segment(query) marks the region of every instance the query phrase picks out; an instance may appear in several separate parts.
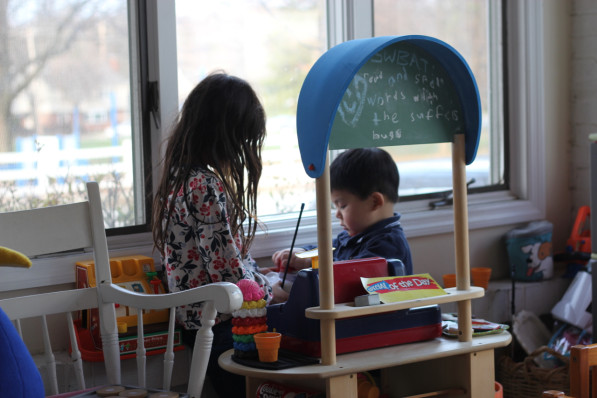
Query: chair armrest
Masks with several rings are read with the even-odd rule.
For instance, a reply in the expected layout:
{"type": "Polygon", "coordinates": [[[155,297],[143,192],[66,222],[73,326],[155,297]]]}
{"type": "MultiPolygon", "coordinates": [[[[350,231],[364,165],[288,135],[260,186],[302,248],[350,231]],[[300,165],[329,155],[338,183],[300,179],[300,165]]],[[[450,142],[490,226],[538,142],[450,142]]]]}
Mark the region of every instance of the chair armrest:
{"type": "Polygon", "coordinates": [[[239,287],[232,283],[228,282],[218,282],[182,291],[163,294],[150,294],[134,292],[113,284],[100,284],[99,289],[103,302],[111,302],[142,309],[160,309],[176,307],[188,304],[207,301],[212,301],[217,311],[221,313],[231,313],[241,307],[243,301],[243,297],[239,287]]]}
{"type": "Polygon", "coordinates": [[[96,308],[98,304],[96,287],[89,288],[75,289],[10,298],[0,300],[0,306],[11,320],[75,311],[92,308],[96,308]]]}

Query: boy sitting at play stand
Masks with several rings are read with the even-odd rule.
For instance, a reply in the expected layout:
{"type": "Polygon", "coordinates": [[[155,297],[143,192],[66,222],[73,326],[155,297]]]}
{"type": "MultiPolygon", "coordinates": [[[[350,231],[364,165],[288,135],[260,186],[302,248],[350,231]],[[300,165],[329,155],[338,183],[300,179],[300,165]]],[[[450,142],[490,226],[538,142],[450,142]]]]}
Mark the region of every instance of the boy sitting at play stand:
{"type": "MultiPolygon", "coordinates": [[[[333,241],[333,261],[375,257],[400,260],[404,263],[406,274],[412,274],[413,270],[410,248],[400,223],[400,215],[394,212],[394,205],[398,200],[399,174],[396,164],[387,152],[378,148],[361,148],[347,150],[339,155],[330,166],[331,199],[336,209],[336,216],[344,230],[333,241]]],[[[289,265],[289,272],[311,267],[311,258],[298,258],[296,254],[312,248],[306,247],[293,252],[289,265]]],[[[288,261],[289,249],[284,249],[273,254],[272,261],[283,271],[288,261]]]]}

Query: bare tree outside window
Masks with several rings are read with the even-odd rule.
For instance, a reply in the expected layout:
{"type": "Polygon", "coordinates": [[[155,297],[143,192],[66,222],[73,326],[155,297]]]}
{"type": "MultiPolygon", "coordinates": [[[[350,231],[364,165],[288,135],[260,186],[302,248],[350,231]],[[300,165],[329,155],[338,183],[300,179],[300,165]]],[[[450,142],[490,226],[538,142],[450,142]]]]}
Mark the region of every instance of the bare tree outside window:
{"type": "Polygon", "coordinates": [[[105,216],[107,227],[122,226],[134,222],[132,203],[132,155],[130,119],[130,95],[128,29],[126,2],[117,0],[0,0],[0,153],[0,211],[20,210],[72,202],[85,198],[85,181],[92,180],[99,181],[106,205],[105,216]]]}

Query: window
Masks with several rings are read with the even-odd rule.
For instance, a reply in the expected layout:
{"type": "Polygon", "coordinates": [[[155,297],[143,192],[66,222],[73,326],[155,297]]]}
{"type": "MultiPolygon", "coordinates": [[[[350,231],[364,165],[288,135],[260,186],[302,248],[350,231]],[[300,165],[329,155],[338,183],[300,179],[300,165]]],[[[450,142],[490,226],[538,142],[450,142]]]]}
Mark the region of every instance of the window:
{"type": "Polygon", "coordinates": [[[108,227],[125,227],[145,222],[144,208],[135,205],[135,174],[133,164],[131,124],[132,119],[127,7],[127,2],[120,0],[74,0],[55,2],[32,0],[8,0],[0,3],[0,78],[1,82],[0,99],[0,188],[0,211],[22,210],[76,201],[86,196],[84,182],[90,180],[98,181],[102,190],[105,220],[108,227]]]}
{"type": "MultiPolygon", "coordinates": [[[[286,2],[282,1],[230,3],[176,0],[178,79],[178,101],[183,101],[190,88],[209,72],[220,68],[247,78],[262,97],[268,116],[268,137],[264,151],[264,174],[260,183],[258,210],[270,233],[279,229],[286,234],[297,214],[284,214],[297,211],[302,201],[306,205],[307,217],[302,219],[309,238],[313,242],[313,226],[314,192],[313,184],[305,175],[300,161],[295,128],[295,106],[301,82],[311,66],[327,47],[347,39],[377,35],[424,34],[444,39],[458,49],[469,62],[477,78],[482,97],[484,126],[478,158],[467,170],[469,180],[475,178],[471,188],[504,188],[502,111],[503,97],[494,89],[501,87],[501,40],[490,40],[490,34],[500,33],[501,14],[491,15],[490,1],[456,1],[412,0],[386,1],[312,1],[286,2]],[[463,26],[471,35],[461,35],[463,26]],[[490,84],[495,86],[490,99],[490,84]],[[245,41],[234,39],[242,35],[245,41]],[[374,23],[368,30],[366,24],[374,23]]],[[[410,207],[417,211],[428,209],[430,200],[451,187],[451,164],[449,143],[423,146],[387,148],[397,160],[401,173],[401,200],[420,199],[420,194],[430,194],[410,207]]]]}
{"type": "MultiPolygon", "coordinates": [[[[468,0],[375,0],[373,5],[374,13],[374,36],[397,35],[425,35],[437,38],[447,43],[456,49],[468,63],[476,79],[480,94],[482,109],[482,128],[476,160],[467,167],[467,179],[470,183],[469,188],[474,192],[475,188],[496,186],[501,188],[505,182],[502,121],[503,117],[502,107],[503,97],[499,91],[503,77],[501,73],[502,55],[501,40],[491,40],[491,33],[499,29],[500,15],[490,15],[490,1],[468,0]],[[489,92],[498,94],[492,97],[489,92]]],[[[406,196],[450,190],[452,185],[451,176],[451,145],[447,143],[423,145],[412,147],[407,146],[387,148],[397,161],[401,174],[400,196],[404,201],[406,196]]]]}
{"type": "Polygon", "coordinates": [[[328,47],[325,26],[325,0],[279,1],[215,1],[176,0],[176,20],[178,75],[178,96],[180,105],[195,85],[209,73],[218,70],[242,77],[250,82],[261,99],[267,113],[267,135],[263,151],[263,173],[260,181],[258,203],[259,217],[267,216],[299,210],[302,201],[307,210],[315,208],[314,183],[304,172],[300,158],[296,134],[296,105],[301,85],[311,66],[328,47]]]}
{"type": "MultiPolygon", "coordinates": [[[[326,48],[343,40],[389,34],[424,34],[439,37],[457,49],[471,65],[481,91],[483,107],[483,137],[477,159],[468,170],[482,192],[496,186],[501,190],[469,196],[470,227],[485,227],[529,219],[541,213],[540,193],[524,181],[534,168],[541,168],[541,158],[527,162],[520,144],[507,152],[519,166],[506,187],[506,155],[503,130],[508,127],[534,134],[537,129],[525,128],[541,122],[539,113],[531,108],[540,94],[538,79],[525,79],[526,70],[541,70],[540,65],[526,48],[540,50],[540,4],[517,4],[502,12],[511,3],[500,0],[310,0],[227,1],[179,0],[170,3],[157,0],[72,0],[53,2],[38,0],[8,0],[0,8],[0,37],[10,38],[0,57],[0,108],[0,211],[55,204],[62,200],[73,201],[83,194],[85,179],[100,180],[106,222],[113,235],[140,230],[129,227],[140,226],[147,230],[147,198],[151,196],[150,171],[154,181],[168,127],[191,87],[213,69],[222,69],[248,79],[262,98],[268,117],[268,136],[264,153],[265,168],[260,190],[259,210],[268,232],[256,237],[254,257],[265,256],[290,242],[301,201],[307,204],[296,245],[315,241],[314,198],[313,182],[304,174],[296,143],[294,112],[299,88],[310,67],[326,48]],[[523,55],[510,68],[508,78],[527,94],[527,101],[509,109],[509,125],[503,117],[502,18],[508,23],[510,53],[523,55]]],[[[440,191],[451,186],[450,176],[436,182],[409,173],[431,157],[442,167],[440,159],[450,151],[441,147],[393,149],[402,176],[400,211],[406,216],[408,237],[451,231],[450,209],[428,212],[430,199],[407,201],[407,195],[440,191]],[[423,187],[408,181],[424,182],[423,187]]],[[[535,139],[519,133],[519,140],[535,139]]]]}
{"type": "MultiPolygon", "coordinates": [[[[146,203],[137,199],[145,197],[144,170],[135,166],[133,152],[141,150],[141,125],[135,130],[132,115],[139,111],[131,106],[131,71],[138,62],[124,37],[129,36],[126,1],[121,0],[81,2],[73,0],[68,2],[27,1],[16,7],[16,2],[7,2],[7,35],[10,39],[5,77],[11,88],[3,98],[7,117],[0,118],[0,143],[10,155],[3,158],[0,188],[6,193],[0,203],[1,210],[13,210],[77,200],[83,193],[84,180],[98,180],[103,188],[106,224],[110,229],[146,223],[146,203]],[[54,40],[46,40],[53,31],[60,32],[54,40]]],[[[298,92],[309,68],[328,47],[326,18],[332,22],[338,15],[333,9],[327,15],[325,0],[220,2],[189,0],[177,0],[175,4],[176,26],[176,71],[178,107],[195,84],[211,71],[221,69],[249,80],[261,97],[268,115],[268,135],[264,150],[264,169],[258,201],[261,217],[297,211],[303,201],[307,210],[314,209],[314,184],[303,171],[296,140],[295,113],[298,92]]],[[[468,171],[475,182],[472,187],[503,183],[503,170],[490,174],[490,157],[502,157],[502,152],[489,152],[490,120],[488,34],[488,2],[471,0],[401,0],[397,1],[377,0],[372,3],[374,35],[425,34],[444,39],[462,52],[474,71],[483,97],[485,123],[478,158],[468,171]],[[460,35],[463,25],[472,35],[460,35]]],[[[446,190],[451,186],[449,144],[386,148],[395,156],[401,171],[401,197],[446,190]],[[433,165],[433,170],[425,169],[427,179],[421,176],[422,164],[433,165]]],[[[361,24],[362,17],[355,12],[354,21],[340,20],[342,25],[361,24]]],[[[168,123],[161,124],[162,134],[167,133],[168,123]]],[[[136,2],[131,2],[131,12],[137,12],[136,2]]]]}

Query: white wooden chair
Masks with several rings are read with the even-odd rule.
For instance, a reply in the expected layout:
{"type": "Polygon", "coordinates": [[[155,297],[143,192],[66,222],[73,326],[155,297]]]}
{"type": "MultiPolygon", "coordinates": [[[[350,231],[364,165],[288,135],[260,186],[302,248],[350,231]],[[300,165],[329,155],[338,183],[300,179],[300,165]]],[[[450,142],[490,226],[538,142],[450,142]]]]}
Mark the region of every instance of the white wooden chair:
{"type": "Polygon", "coordinates": [[[0,245],[20,252],[33,259],[49,254],[82,249],[92,249],[96,272],[97,287],[66,290],[56,292],[9,298],[0,300],[0,306],[22,334],[20,319],[41,317],[41,336],[49,383],[46,389],[51,394],[59,394],[56,373],[56,359],[50,343],[50,331],[45,318],[51,314],[64,314],[70,336],[71,350],[70,356],[77,378],[78,389],[82,390],[86,388],[80,351],[76,341],[72,313],[94,307],[99,309],[101,335],[107,380],[110,385],[121,385],[121,368],[115,307],[115,303],[137,309],[138,317],[138,339],[136,355],[138,387],[146,387],[146,353],[143,343],[143,333],[142,310],[170,309],[168,346],[164,355],[163,390],[169,390],[174,360],[173,341],[175,307],[186,304],[203,302],[202,328],[198,332],[194,350],[192,354],[188,384],[189,397],[199,397],[202,390],[213,337],[212,328],[216,312],[230,313],[242,306],[242,294],[236,285],[229,283],[216,283],[180,292],[156,295],[133,292],[112,284],[107,244],[102,214],[98,183],[87,182],[88,201],[65,205],[16,212],[0,213],[0,245]]]}

